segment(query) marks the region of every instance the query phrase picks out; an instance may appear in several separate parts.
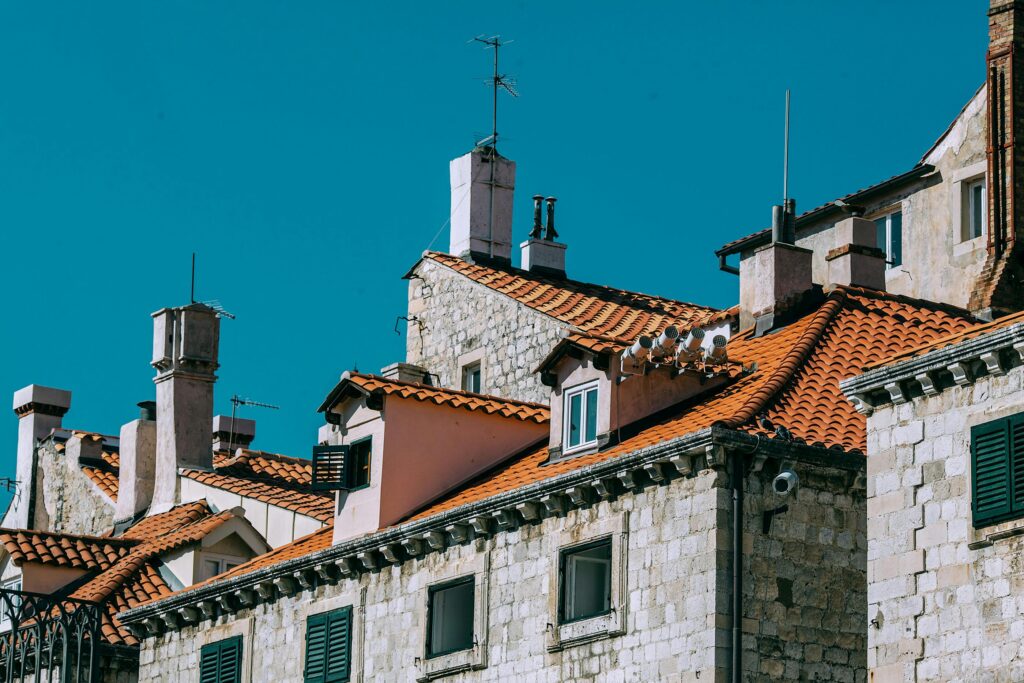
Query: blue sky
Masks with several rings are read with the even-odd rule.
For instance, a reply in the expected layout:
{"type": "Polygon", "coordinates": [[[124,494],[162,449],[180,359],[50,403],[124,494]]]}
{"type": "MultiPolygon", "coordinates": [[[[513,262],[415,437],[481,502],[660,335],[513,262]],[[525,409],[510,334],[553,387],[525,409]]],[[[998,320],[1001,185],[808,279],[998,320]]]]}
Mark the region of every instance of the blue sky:
{"type": "MultiPolygon", "coordinates": [[[[793,88],[792,192],[802,210],[911,168],[983,81],[987,23],[985,0],[677,3],[565,2],[246,2],[5,3],[0,9],[0,274],[7,295],[0,346],[0,395],[34,382],[74,391],[66,426],[110,433],[137,415],[136,402],[153,397],[150,312],[188,301],[190,254],[198,252],[197,299],[218,299],[237,319],[224,321],[216,409],[229,414],[232,393],[280,405],[281,411],[243,411],[258,421],[257,447],[306,457],[321,423],[314,410],[345,368],[372,370],[404,357],[404,338],[394,332],[396,317],[405,314],[406,284],[400,278],[426,248],[447,249],[448,162],[489,129],[488,54],[466,40],[484,32],[515,40],[503,53],[505,70],[517,79],[521,98],[502,100],[503,153],[517,161],[516,237],[529,232],[533,193],[559,196],[559,232],[568,245],[568,271],[577,278],[718,306],[735,303],[737,279],[717,271],[714,248],[766,225],[781,194],[783,92],[793,88]]],[[[13,473],[17,421],[11,412],[0,423],[4,472],[13,473]]]]}

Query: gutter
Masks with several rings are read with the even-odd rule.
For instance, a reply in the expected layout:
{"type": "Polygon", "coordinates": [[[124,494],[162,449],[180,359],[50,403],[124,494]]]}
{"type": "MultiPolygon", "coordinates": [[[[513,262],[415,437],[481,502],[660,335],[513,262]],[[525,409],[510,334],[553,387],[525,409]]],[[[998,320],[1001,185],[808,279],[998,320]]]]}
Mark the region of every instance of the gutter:
{"type": "Polygon", "coordinates": [[[481,528],[496,533],[518,523],[512,515],[535,519],[589,503],[593,494],[603,499],[614,497],[612,486],[624,485],[627,491],[646,484],[646,478],[656,485],[680,476],[687,476],[704,467],[724,468],[726,449],[738,446],[751,452],[759,443],[758,458],[784,457],[816,465],[826,464],[832,468],[863,470],[866,462],[862,455],[755,436],[717,426],[713,426],[642,449],[430,516],[349,540],[311,554],[278,563],[238,577],[212,583],[125,611],[118,616],[123,623],[142,626],[141,622],[161,619],[176,625],[188,618],[175,616],[175,610],[182,615],[199,603],[219,603],[222,608],[232,594],[257,592],[268,583],[280,586],[281,580],[294,581],[290,577],[308,572],[323,576],[330,575],[327,565],[345,566],[352,570],[345,576],[369,570],[353,568],[357,562],[371,559],[382,564],[403,562],[397,556],[410,542],[423,547],[423,554],[442,547],[427,546],[434,534],[444,534],[444,543],[465,541],[481,528]]]}

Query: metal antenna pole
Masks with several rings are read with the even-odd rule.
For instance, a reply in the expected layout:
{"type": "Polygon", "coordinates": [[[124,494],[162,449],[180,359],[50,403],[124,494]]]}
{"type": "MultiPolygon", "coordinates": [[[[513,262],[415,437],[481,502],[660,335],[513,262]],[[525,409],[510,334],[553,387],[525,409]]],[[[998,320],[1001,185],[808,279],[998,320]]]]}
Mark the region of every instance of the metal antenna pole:
{"type": "Polygon", "coordinates": [[[191,279],[190,300],[194,305],[195,301],[195,261],[196,255],[194,251],[192,254],[191,279]]]}
{"type": "Polygon", "coordinates": [[[785,112],[784,152],[784,178],[783,205],[786,206],[786,202],[789,198],[788,186],[789,166],[790,123],[790,105],[791,97],[790,90],[786,89],[785,112]]]}
{"type": "Polygon", "coordinates": [[[236,411],[239,406],[248,406],[272,409],[277,410],[279,406],[252,400],[247,398],[242,398],[236,394],[230,399],[232,404],[232,415],[228,438],[228,453],[232,453],[236,411]]]}

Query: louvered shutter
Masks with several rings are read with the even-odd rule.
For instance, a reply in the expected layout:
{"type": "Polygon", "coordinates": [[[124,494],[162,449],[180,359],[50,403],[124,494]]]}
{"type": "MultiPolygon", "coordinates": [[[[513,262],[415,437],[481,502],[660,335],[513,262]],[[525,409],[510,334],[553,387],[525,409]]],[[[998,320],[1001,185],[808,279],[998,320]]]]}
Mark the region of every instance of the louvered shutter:
{"type": "Polygon", "coordinates": [[[304,680],[308,683],[325,683],[326,678],[327,630],[327,614],[317,614],[307,617],[306,646],[306,654],[304,680]]]}
{"type": "Polygon", "coordinates": [[[242,641],[241,636],[232,638],[207,645],[201,648],[200,663],[200,683],[241,683],[242,653],[242,641]]]}
{"type": "MultiPolygon", "coordinates": [[[[971,433],[972,461],[972,507],[975,528],[1007,517],[1011,511],[1011,460],[1011,447],[1010,420],[1006,418],[973,427],[971,433]]],[[[1018,449],[1024,459],[1024,447],[1018,449]]],[[[1024,462],[1020,468],[1024,477],[1024,462]]],[[[1024,439],[1018,442],[1024,446],[1024,439]]]]}
{"type": "Polygon", "coordinates": [[[200,670],[200,683],[219,683],[219,655],[220,651],[219,642],[201,647],[200,670]]]}
{"type": "Polygon", "coordinates": [[[343,608],[327,614],[328,625],[326,651],[327,672],[325,683],[341,683],[350,679],[351,610],[351,608],[343,608]]]}

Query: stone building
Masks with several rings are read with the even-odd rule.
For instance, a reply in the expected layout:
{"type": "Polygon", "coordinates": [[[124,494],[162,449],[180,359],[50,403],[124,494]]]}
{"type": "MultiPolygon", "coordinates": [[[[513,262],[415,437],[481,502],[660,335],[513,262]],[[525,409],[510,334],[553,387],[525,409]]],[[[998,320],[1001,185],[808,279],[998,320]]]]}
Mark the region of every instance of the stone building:
{"type": "MultiPolygon", "coordinates": [[[[1013,131],[1024,79],[1024,4],[992,0],[987,81],[915,168],[797,217],[793,201],[773,209],[773,226],[720,248],[720,265],[739,275],[739,304],[726,310],[574,280],[551,198],[536,195],[533,222],[512,221],[515,163],[484,146],[451,162],[451,238],[448,253],[428,252],[410,269],[406,357],[374,375],[347,371],[319,405],[324,418],[310,462],[252,451],[237,424],[211,421],[217,330],[213,311],[194,305],[155,313],[156,419],[125,424],[118,439],[62,428],[71,396],[42,386],[19,391],[19,480],[28,481],[0,529],[5,580],[44,587],[43,595],[101,612],[105,677],[157,681],[536,681],[1017,680],[1024,677],[1021,631],[1015,454],[1024,346],[1016,207],[1024,206],[1013,131]],[[200,572],[210,554],[234,560],[200,572]],[[518,268],[512,254],[516,234],[522,235],[518,268]]],[[[55,664],[22,655],[16,663],[55,664]]]]}

